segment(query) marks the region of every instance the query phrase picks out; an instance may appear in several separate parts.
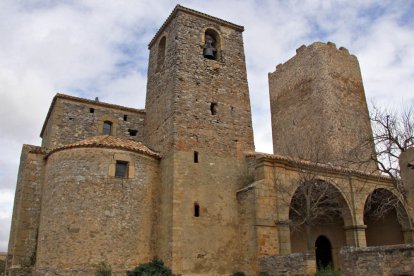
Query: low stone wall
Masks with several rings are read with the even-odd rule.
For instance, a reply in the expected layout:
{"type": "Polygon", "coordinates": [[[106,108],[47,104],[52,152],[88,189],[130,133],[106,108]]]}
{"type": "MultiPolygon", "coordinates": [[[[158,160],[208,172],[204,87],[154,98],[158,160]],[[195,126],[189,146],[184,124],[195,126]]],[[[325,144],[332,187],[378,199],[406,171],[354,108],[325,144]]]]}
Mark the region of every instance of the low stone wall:
{"type": "Polygon", "coordinates": [[[342,275],[350,275],[354,276],[363,275],[414,275],[414,245],[394,245],[392,246],[381,246],[361,248],[347,247],[342,248],[340,252],[340,263],[342,275]]]}
{"type": "Polygon", "coordinates": [[[277,256],[273,256],[261,257],[259,260],[259,268],[261,272],[267,272],[272,275],[313,275],[316,271],[316,266],[315,255],[312,253],[294,253],[289,255],[277,256]]]}

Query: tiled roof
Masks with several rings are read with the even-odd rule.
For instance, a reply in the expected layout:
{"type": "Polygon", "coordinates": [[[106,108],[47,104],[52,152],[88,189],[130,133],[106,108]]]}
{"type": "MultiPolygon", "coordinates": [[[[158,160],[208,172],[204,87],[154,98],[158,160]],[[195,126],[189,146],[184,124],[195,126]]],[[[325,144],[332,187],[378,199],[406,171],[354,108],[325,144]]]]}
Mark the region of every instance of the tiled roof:
{"type": "Polygon", "coordinates": [[[50,151],[47,156],[48,156],[55,152],[73,148],[108,148],[121,149],[141,153],[160,159],[161,157],[159,153],[153,151],[146,147],[143,143],[133,140],[113,136],[105,135],[100,135],[102,136],[97,136],[73,143],[56,148],[50,151]]]}
{"type": "Polygon", "coordinates": [[[330,171],[338,173],[343,173],[363,176],[366,177],[375,177],[376,179],[389,180],[391,179],[387,176],[382,175],[377,172],[373,173],[369,173],[362,171],[348,168],[335,165],[312,162],[312,161],[298,159],[286,156],[257,152],[245,152],[245,157],[256,157],[256,159],[263,158],[270,160],[285,162],[288,164],[303,166],[305,167],[318,169],[326,171],[330,171]]]}
{"type": "Polygon", "coordinates": [[[107,103],[83,98],[67,95],[65,94],[57,93],[53,99],[48,111],[47,115],[42,128],[40,135],[40,137],[43,137],[43,134],[45,130],[47,123],[57,99],[64,99],[68,100],[87,104],[94,105],[102,106],[103,107],[116,109],[141,114],[145,114],[145,110],[143,109],[138,109],[127,107],[122,106],[114,104],[107,103]]]}
{"type": "Polygon", "coordinates": [[[221,19],[216,17],[211,16],[207,14],[179,5],[176,5],[176,6],[169,16],[157,32],[153,38],[150,42],[148,46],[149,49],[157,39],[159,35],[163,32],[166,27],[174,17],[178,11],[182,11],[187,13],[193,15],[213,21],[217,22],[217,23],[225,25],[241,32],[245,31],[244,30],[244,27],[221,19]]]}

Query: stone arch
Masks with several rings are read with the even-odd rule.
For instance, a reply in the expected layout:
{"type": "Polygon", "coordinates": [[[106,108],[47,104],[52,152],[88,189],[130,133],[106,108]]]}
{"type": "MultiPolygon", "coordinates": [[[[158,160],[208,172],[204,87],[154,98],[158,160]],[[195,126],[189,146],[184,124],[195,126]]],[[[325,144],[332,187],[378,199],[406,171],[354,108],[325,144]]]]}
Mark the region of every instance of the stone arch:
{"type": "MultiPolygon", "coordinates": [[[[312,180],[316,181],[325,182],[329,184],[332,188],[334,188],[339,195],[340,201],[341,206],[343,207],[342,212],[342,216],[344,221],[344,225],[347,226],[353,225],[355,220],[353,211],[352,210],[352,205],[349,201],[349,199],[346,195],[346,194],[340,187],[337,183],[331,179],[322,177],[318,177],[312,180]]],[[[294,188],[294,192],[291,197],[289,206],[291,203],[292,205],[292,201],[293,197],[297,191],[297,190],[301,184],[301,183],[294,188]]]]}
{"type": "Polygon", "coordinates": [[[158,44],[157,51],[157,71],[161,70],[161,69],[163,66],[165,61],[166,49],[166,35],[162,36],[158,44]]]}
{"type": "Polygon", "coordinates": [[[330,181],[318,178],[303,182],[296,188],[291,200],[289,208],[289,220],[291,223],[291,234],[290,236],[292,252],[304,252],[308,250],[312,250],[318,237],[323,236],[328,237],[332,244],[332,257],[333,265],[338,269],[339,261],[339,250],[344,246],[349,244],[346,231],[346,226],[353,225],[353,213],[349,203],[343,191],[336,185],[330,181]],[[295,227],[295,222],[298,218],[294,216],[295,210],[295,205],[304,199],[306,200],[306,196],[300,196],[300,193],[304,193],[302,190],[306,185],[321,185],[321,192],[317,192],[313,195],[323,203],[318,207],[313,208],[317,209],[315,219],[310,225],[303,224],[295,227]],[[302,199],[297,198],[302,197],[302,199]]]}
{"type": "Polygon", "coordinates": [[[412,242],[412,222],[409,216],[409,214],[403,202],[402,195],[386,187],[377,187],[370,192],[365,199],[364,208],[364,223],[367,227],[365,232],[366,236],[367,246],[374,246],[398,244],[412,242]]]}

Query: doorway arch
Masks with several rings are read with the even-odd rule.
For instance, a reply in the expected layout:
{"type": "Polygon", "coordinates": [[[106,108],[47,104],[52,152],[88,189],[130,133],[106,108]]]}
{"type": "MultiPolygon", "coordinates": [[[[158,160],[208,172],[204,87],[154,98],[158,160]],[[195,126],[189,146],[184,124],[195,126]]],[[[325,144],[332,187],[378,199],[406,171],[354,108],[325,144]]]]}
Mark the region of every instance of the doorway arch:
{"type": "Polygon", "coordinates": [[[329,240],[326,236],[321,235],[316,239],[315,244],[315,254],[317,266],[318,270],[322,268],[329,267],[333,267],[332,248],[331,244],[329,240]]]}

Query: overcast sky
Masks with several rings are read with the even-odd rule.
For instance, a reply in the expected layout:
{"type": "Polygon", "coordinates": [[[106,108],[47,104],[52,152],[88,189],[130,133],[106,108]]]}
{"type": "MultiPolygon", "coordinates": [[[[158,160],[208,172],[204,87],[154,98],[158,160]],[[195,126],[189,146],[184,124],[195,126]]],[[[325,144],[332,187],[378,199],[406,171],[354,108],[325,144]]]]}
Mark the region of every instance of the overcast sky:
{"type": "Polygon", "coordinates": [[[40,145],[39,134],[53,96],[58,92],[93,99],[98,96],[101,101],[144,109],[148,55],[147,45],[177,3],[244,26],[244,41],[253,117],[256,151],[272,152],[267,74],[274,71],[276,65],[285,62],[294,55],[297,48],[315,41],[331,41],[346,48],[359,59],[367,98],[375,100],[378,104],[400,106],[402,102],[414,104],[414,0],[356,1],[300,0],[296,1],[254,0],[239,1],[229,0],[190,1],[130,0],[61,1],[0,0],[0,219],[0,251],[7,251],[7,246],[17,173],[22,144],[40,145]]]}

